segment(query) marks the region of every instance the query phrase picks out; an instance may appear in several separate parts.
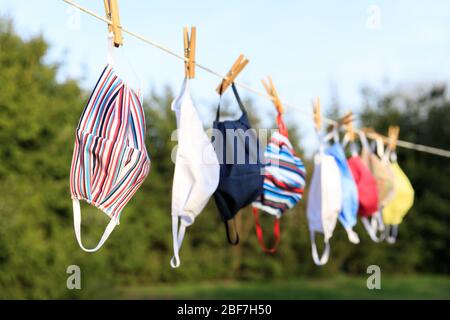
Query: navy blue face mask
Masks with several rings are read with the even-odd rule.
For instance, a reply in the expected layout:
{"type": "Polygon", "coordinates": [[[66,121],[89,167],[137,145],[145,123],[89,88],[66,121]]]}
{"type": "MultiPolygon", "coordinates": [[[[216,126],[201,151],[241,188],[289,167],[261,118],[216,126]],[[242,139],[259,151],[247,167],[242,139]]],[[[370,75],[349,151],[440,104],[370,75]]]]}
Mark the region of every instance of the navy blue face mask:
{"type": "Polygon", "coordinates": [[[242,113],[241,117],[237,120],[233,120],[219,121],[220,107],[220,100],[218,106],[216,119],[213,125],[214,130],[213,137],[213,144],[220,163],[220,178],[218,187],[214,195],[216,204],[222,219],[225,225],[228,242],[234,245],[239,243],[239,237],[235,226],[235,240],[232,242],[229,232],[228,221],[234,218],[240,209],[252,203],[261,193],[263,188],[264,176],[262,173],[263,166],[261,162],[260,147],[256,132],[251,127],[249,123],[246,111],[241,101],[234,84],[232,84],[232,88],[237,101],[242,113]]]}

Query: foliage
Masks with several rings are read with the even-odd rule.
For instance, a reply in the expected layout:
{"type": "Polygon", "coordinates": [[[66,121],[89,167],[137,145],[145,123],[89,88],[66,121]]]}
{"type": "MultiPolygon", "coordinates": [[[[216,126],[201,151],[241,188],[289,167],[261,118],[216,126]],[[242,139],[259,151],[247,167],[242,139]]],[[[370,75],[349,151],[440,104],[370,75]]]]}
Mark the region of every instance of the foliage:
{"type": "MultiPolygon", "coordinates": [[[[277,280],[302,276],[329,277],[340,273],[361,274],[369,264],[379,264],[384,272],[438,272],[448,274],[449,255],[446,248],[449,244],[448,226],[450,209],[447,160],[404,150],[399,151],[399,161],[411,179],[416,190],[416,204],[400,228],[400,239],[396,245],[372,244],[359,224],[357,230],[362,236],[362,245],[356,246],[349,244],[342,227],[338,226],[331,241],[332,247],[331,259],[327,266],[318,268],[312,263],[304,200],[281,220],[282,239],[279,251],[272,256],[261,252],[255,235],[253,217],[249,208],[242,210],[237,219],[242,244],[231,248],[227,243],[222,223],[212,200],[188,231],[181,253],[182,266],[174,271],[169,265],[172,249],[170,205],[173,168],[171,153],[177,142],[170,139],[176,121],[169,105],[174,96],[169,88],[161,93],[153,92],[145,103],[147,122],[147,147],[152,161],[150,175],[125,209],[119,226],[102,249],[93,255],[80,251],[74,237],[69,185],[69,173],[76,125],[89,93],[81,88],[75,78],[57,82],[58,64],[43,63],[48,46],[41,36],[26,41],[15,33],[11,21],[0,21],[0,298],[74,298],[107,297],[113,294],[112,289],[121,286],[139,286],[159,282],[181,282],[203,280],[277,280]],[[73,264],[80,265],[82,272],[82,290],[69,291],[66,287],[66,268],[73,264]]],[[[401,138],[450,149],[449,109],[450,105],[444,90],[433,89],[416,99],[393,92],[387,95],[366,92],[367,107],[362,115],[364,122],[382,130],[390,123],[397,123],[402,127],[401,138]]],[[[107,222],[107,217],[96,209],[83,203],[83,237],[88,247],[97,242],[107,222]]],[[[272,217],[261,215],[267,243],[271,241],[272,217]]],[[[254,124],[259,123],[248,99],[246,103],[254,124]]],[[[293,132],[291,136],[293,144],[299,145],[299,137],[293,132]]],[[[312,173],[311,162],[305,159],[309,178],[312,173]]]]}

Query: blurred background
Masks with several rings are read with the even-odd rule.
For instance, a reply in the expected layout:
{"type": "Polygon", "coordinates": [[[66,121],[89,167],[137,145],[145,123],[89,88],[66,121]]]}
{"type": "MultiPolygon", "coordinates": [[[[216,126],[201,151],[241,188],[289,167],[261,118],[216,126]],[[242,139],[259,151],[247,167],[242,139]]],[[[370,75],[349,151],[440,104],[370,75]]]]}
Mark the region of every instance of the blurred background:
{"type": "MultiPolygon", "coordinates": [[[[176,124],[170,105],[185,76],[182,62],[126,35],[124,46],[116,51],[117,70],[129,83],[144,90],[147,125],[147,148],[152,160],[150,175],[122,213],[120,225],[100,251],[94,254],[85,253],[77,245],[74,234],[69,184],[69,172],[77,123],[91,90],[106,62],[106,25],[70,7],[62,1],[24,1],[0,0],[0,299],[179,298],[426,298],[450,299],[449,255],[450,193],[448,159],[404,149],[398,149],[399,162],[415,189],[415,204],[400,226],[397,244],[373,243],[359,222],[356,230],[362,239],[359,245],[351,245],[339,223],[331,240],[331,257],[327,265],[319,268],[312,263],[305,210],[307,196],[281,219],[281,243],[277,254],[267,255],[260,250],[254,230],[254,221],[249,208],[243,209],[236,220],[242,243],[234,248],[228,245],[218,213],[212,200],[189,229],[181,251],[182,266],[174,271],[169,264],[172,248],[170,207],[173,167],[170,155],[175,143],[169,140],[176,124]],[[382,273],[382,290],[368,290],[366,268],[373,264],[380,266],[382,273]],[[71,265],[81,266],[82,290],[68,290],[66,268],[71,265]]],[[[270,73],[282,99],[299,107],[285,110],[291,140],[305,161],[309,179],[312,173],[311,157],[317,146],[311,117],[301,111],[310,112],[312,97],[321,96],[326,113],[334,119],[349,110],[357,114],[358,125],[371,126],[383,134],[393,123],[401,126],[400,139],[450,150],[450,98],[447,90],[450,77],[450,2],[437,0],[431,4],[419,1],[348,1],[338,6],[330,1],[250,1],[241,2],[173,1],[119,1],[122,25],[182,53],[182,27],[192,25],[198,28],[197,61],[225,74],[241,51],[251,62],[239,77],[240,81],[262,90],[259,80],[270,73]]],[[[198,69],[193,85],[193,97],[207,129],[211,126],[218,100],[215,90],[220,80],[198,69]]],[[[255,127],[275,127],[275,109],[269,101],[240,89],[255,127]]],[[[88,205],[82,207],[84,243],[90,247],[97,242],[107,222],[107,217],[88,205]]],[[[103,1],[78,0],[80,4],[104,16],[103,1]]],[[[268,243],[273,220],[267,216],[261,216],[268,243]]],[[[238,111],[230,92],[226,92],[227,112],[238,111]]]]}

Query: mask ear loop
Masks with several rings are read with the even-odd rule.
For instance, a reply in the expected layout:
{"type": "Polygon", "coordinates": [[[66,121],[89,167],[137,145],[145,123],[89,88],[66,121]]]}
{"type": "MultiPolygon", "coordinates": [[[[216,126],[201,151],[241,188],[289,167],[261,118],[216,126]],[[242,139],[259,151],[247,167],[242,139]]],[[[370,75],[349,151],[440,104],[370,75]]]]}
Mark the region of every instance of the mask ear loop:
{"type": "Polygon", "coordinates": [[[234,245],[238,245],[239,243],[239,235],[237,231],[236,223],[234,217],[233,219],[233,223],[235,234],[235,239],[236,240],[232,241],[230,234],[228,223],[228,221],[224,221],[226,233],[227,239],[229,244],[234,245]]]}
{"type": "Polygon", "coordinates": [[[398,234],[398,225],[387,225],[385,235],[386,233],[386,240],[389,244],[393,244],[396,242],[398,234]]]}
{"type": "Polygon", "coordinates": [[[379,158],[382,159],[384,158],[385,153],[384,146],[383,142],[381,138],[376,138],[376,152],[379,158]]]}
{"type": "Polygon", "coordinates": [[[97,251],[101,248],[108,238],[116,226],[118,221],[115,217],[111,218],[99,242],[96,247],[92,249],[88,249],[83,246],[81,239],[81,218],[80,205],[79,200],[74,198],[73,200],[73,208],[74,228],[77,241],[83,251],[91,253],[97,251]]]}
{"type": "Polygon", "coordinates": [[[107,63],[113,67],[115,66],[115,59],[114,44],[113,42],[114,36],[113,32],[110,32],[107,37],[107,63]]]}
{"type": "Polygon", "coordinates": [[[350,152],[352,157],[354,157],[358,155],[358,154],[355,142],[353,141],[350,142],[350,138],[348,134],[345,134],[343,139],[342,142],[342,147],[345,149],[349,143],[350,152]]]}
{"type": "Polygon", "coordinates": [[[366,136],[364,132],[362,131],[360,131],[358,132],[362,147],[363,148],[364,148],[369,151],[372,151],[369,144],[366,136]]]}
{"type": "Polygon", "coordinates": [[[329,239],[325,239],[324,241],[325,245],[324,251],[321,257],[319,258],[318,250],[316,245],[315,238],[315,231],[311,231],[310,233],[312,256],[314,262],[317,266],[321,266],[326,264],[328,262],[330,253],[330,248],[329,239]]]}
{"type": "Polygon", "coordinates": [[[353,244],[359,244],[360,242],[360,240],[358,234],[351,228],[345,228],[346,234],[347,232],[348,240],[353,244]]]}
{"type": "MultiPolygon", "coordinates": [[[[327,142],[333,139],[334,143],[339,143],[339,137],[338,128],[337,124],[334,124],[332,129],[329,133],[324,136],[322,140],[323,142],[327,142]]],[[[320,140],[320,137],[319,138],[320,140]]]]}
{"type": "Polygon", "coordinates": [[[395,150],[392,150],[390,153],[390,159],[392,163],[398,162],[397,161],[397,154],[395,150]]]}
{"type": "Polygon", "coordinates": [[[265,245],[263,236],[263,232],[259,221],[259,217],[258,208],[253,207],[253,213],[255,220],[255,228],[258,240],[260,245],[264,252],[269,253],[274,253],[277,251],[278,243],[279,245],[280,235],[279,219],[277,216],[275,219],[273,232],[275,240],[274,244],[271,248],[267,248],[265,245]]]}
{"type": "MultiPolygon", "coordinates": [[[[384,226],[381,215],[380,210],[372,216],[370,220],[366,217],[361,218],[363,225],[372,241],[378,243],[384,240],[384,226]],[[380,235],[377,237],[377,231],[380,231],[380,235]]],[[[369,143],[365,134],[363,131],[359,131],[358,133],[362,147],[363,149],[367,150],[372,153],[372,149],[370,147],[369,143]]]]}
{"type": "Polygon", "coordinates": [[[179,217],[177,216],[173,216],[172,219],[172,228],[173,242],[174,256],[170,259],[170,264],[172,268],[178,268],[180,265],[180,263],[179,252],[184,238],[186,227],[182,220],[180,228],[178,228],[179,221],[179,217]]]}
{"type": "Polygon", "coordinates": [[[377,243],[381,242],[384,238],[383,230],[380,230],[380,227],[378,219],[376,216],[380,213],[378,211],[370,220],[366,217],[362,217],[361,220],[363,224],[363,225],[372,241],[376,243],[377,243]],[[378,237],[377,234],[377,230],[380,231],[380,235],[378,237]]]}

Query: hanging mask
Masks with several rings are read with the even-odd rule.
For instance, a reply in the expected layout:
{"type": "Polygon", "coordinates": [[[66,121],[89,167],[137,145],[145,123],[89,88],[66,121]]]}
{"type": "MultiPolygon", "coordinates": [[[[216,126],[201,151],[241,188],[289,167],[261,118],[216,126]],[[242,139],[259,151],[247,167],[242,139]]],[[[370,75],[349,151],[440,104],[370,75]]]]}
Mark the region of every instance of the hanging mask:
{"type": "Polygon", "coordinates": [[[257,237],[260,244],[264,251],[270,253],[275,253],[280,237],[279,220],[284,212],[289,208],[293,208],[302,197],[305,185],[305,180],[306,172],[302,161],[296,156],[293,148],[288,138],[288,133],[280,113],[277,117],[279,131],[273,134],[264,154],[265,159],[263,192],[253,204],[253,212],[255,219],[257,237]],[[263,238],[263,233],[259,221],[258,208],[269,214],[275,216],[274,231],[275,245],[271,248],[266,248],[263,238]]]}
{"type": "MultiPolygon", "coordinates": [[[[351,155],[347,160],[351,172],[358,190],[358,196],[359,206],[358,213],[364,226],[370,237],[375,242],[379,242],[380,240],[376,234],[377,224],[372,225],[371,221],[369,219],[376,221],[377,217],[381,217],[378,210],[378,193],[376,181],[370,170],[358,154],[355,143],[352,141],[350,144],[351,155]]],[[[363,148],[364,150],[364,142],[362,142],[363,148]]],[[[345,145],[346,140],[342,143],[345,145]]],[[[366,139],[365,143],[367,143],[366,139]]]]}
{"type": "Polygon", "coordinates": [[[310,234],[313,261],[317,265],[323,265],[327,263],[330,253],[330,246],[329,241],[332,235],[336,225],[339,213],[342,207],[341,182],[341,174],[334,157],[325,154],[323,150],[323,146],[321,146],[319,151],[314,158],[314,169],[310,184],[310,189],[308,194],[307,209],[307,215],[310,234]],[[322,233],[324,237],[325,248],[321,257],[319,258],[315,237],[315,233],[322,233]]]}
{"type": "Polygon", "coordinates": [[[176,113],[178,142],[172,192],[172,225],[174,256],[171,260],[171,265],[174,269],[180,265],[179,251],[181,247],[184,237],[186,228],[194,223],[195,219],[205,207],[209,199],[218,186],[220,169],[218,160],[213,147],[208,137],[204,131],[201,121],[191,99],[190,92],[190,80],[185,78],[180,94],[172,103],[172,110],[176,113]]]}
{"type": "Polygon", "coordinates": [[[214,195],[215,201],[221,217],[225,224],[227,237],[230,244],[237,244],[239,241],[237,230],[234,242],[229,233],[228,221],[233,219],[239,210],[253,202],[261,194],[264,178],[259,148],[260,146],[255,130],[252,130],[248,120],[246,111],[239,97],[238,93],[234,84],[232,84],[233,93],[242,112],[241,117],[237,120],[219,121],[220,109],[220,101],[217,111],[216,120],[214,123],[213,144],[220,163],[220,178],[218,187],[214,195]]]}
{"type": "Polygon", "coordinates": [[[360,242],[358,235],[353,231],[353,227],[357,224],[358,204],[358,191],[349,167],[348,166],[346,157],[343,148],[339,142],[337,128],[334,128],[330,136],[334,137],[334,144],[326,149],[325,153],[334,157],[341,173],[342,204],[342,208],[339,216],[339,220],[345,229],[350,242],[356,244],[360,242]]]}
{"type": "Polygon", "coordinates": [[[391,159],[392,159],[391,167],[394,178],[394,195],[391,201],[383,208],[383,219],[386,226],[386,238],[389,243],[395,243],[398,232],[398,227],[407,213],[412,208],[414,201],[414,190],[409,180],[398,164],[395,153],[392,153],[391,159]]]}
{"type": "Polygon", "coordinates": [[[363,225],[371,238],[375,243],[384,240],[385,234],[385,228],[382,217],[382,208],[389,202],[393,195],[393,175],[390,167],[384,156],[384,147],[382,139],[377,139],[374,145],[376,150],[377,156],[370,147],[364,132],[359,132],[360,140],[362,145],[361,158],[363,162],[369,169],[375,179],[378,193],[378,210],[372,217],[366,216],[362,216],[361,219],[363,225]]]}
{"type": "Polygon", "coordinates": [[[91,95],[78,123],[70,175],[70,185],[73,202],[74,224],[76,238],[81,248],[87,252],[97,251],[105,242],[119,221],[120,215],[123,209],[149,173],[150,161],[144,142],[145,134],[145,118],[142,103],[142,96],[128,87],[126,83],[118,77],[109,63],[103,71],[91,95]],[[111,219],[102,237],[97,246],[92,249],[86,249],[81,242],[81,217],[79,200],[84,200],[104,212],[111,219]]]}

